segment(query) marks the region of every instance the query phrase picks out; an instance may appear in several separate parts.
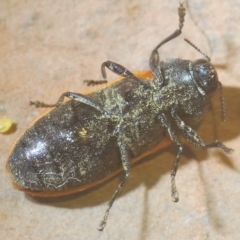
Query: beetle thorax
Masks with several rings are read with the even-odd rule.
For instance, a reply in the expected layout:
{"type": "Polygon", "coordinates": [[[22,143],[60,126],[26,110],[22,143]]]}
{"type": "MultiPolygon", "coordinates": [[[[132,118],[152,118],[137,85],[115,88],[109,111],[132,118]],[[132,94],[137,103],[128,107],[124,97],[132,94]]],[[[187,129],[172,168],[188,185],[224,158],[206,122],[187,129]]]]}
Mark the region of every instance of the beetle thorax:
{"type": "Polygon", "coordinates": [[[183,117],[189,118],[194,116],[201,120],[203,115],[209,107],[210,93],[216,90],[216,76],[213,71],[215,71],[212,67],[210,63],[195,61],[197,62],[192,62],[188,60],[178,59],[168,59],[161,63],[161,67],[162,73],[164,77],[164,81],[162,87],[154,92],[152,96],[153,101],[160,111],[169,111],[173,107],[177,107],[179,114],[183,117]],[[205,81],[208,77],[213,83],[205,81]],[[204,65],[205,66],[199,65],[199,63],[204,65]]]}

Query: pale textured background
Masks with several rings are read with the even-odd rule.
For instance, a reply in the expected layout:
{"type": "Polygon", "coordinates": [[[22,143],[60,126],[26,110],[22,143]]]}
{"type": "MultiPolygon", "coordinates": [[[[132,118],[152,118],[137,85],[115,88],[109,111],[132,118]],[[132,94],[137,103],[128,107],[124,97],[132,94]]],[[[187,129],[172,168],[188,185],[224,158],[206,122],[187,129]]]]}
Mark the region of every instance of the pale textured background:
{"type": "MultiPolygon", "coordinates": [[[[107,227],[102,234],[96,230],[104,212],[106,203],[112,195],[119,181],[119,177],[91,191],[63,198],[43,200],[30,197],[12,188],[5,170],[5,165],[9,151],[15,139],[21,134],[28,124],[43,111],[29,106],[29,100],[40,100],[54,104],[62,92],[69,91],[84,92],[83,79],[101,79],[100,66],[104,60],[112,60],[120,63],[132,71],[148,69],[148,61],[151,50],[164,38],[174,31],[178,23],[176,11],[178,0],[123,0],[119,1],[67,0],[62,1],[36,0],[0,0],[0,117],[11,117],[17,125],[16,131],[0,136],[0,239],[109,239],[113,240],[118,239],[144,240],[151,239],[240,239],[239,225],[240,205],[240,141],[240,73],[239,68],[240,48],[240,0],[207,1],[191,0],[188,7],[194,19],[187,13],[183,36],[188,38],[208,54],[212,49],[212,62],[216,64],[219,77],[224,86],[227,111],[227,123],[221,123],[218,96],[214,102],[215,124],[211,113],[207,114],[198,132],[207,143],[217,138],[236,150],[230,157],[218,150],[207,151],[188,146],[182,159],[177,178],[177,184],[180,194],[180,202],[176,204],[171,201],[170,192],[170,171],[176,152],[176,148],[170,148],[155,157],[143,162],[132,169],[131,176],[124,189],[111,211],[107,227]],[[199,27],[210,39],[210,47],[205,37],[199,27]],[[198,23],[199,29],[193,24],[193,19],[198,23]],[[218,135],[214,135],[214,125],[218,135]]],[[[194,59],[202,57],[183,41],[182,37],[164,46],[160,53],[161,59],[172,57],[194,59]]],[[[115,77],[112,73],[109,78],[115,77]]]]}

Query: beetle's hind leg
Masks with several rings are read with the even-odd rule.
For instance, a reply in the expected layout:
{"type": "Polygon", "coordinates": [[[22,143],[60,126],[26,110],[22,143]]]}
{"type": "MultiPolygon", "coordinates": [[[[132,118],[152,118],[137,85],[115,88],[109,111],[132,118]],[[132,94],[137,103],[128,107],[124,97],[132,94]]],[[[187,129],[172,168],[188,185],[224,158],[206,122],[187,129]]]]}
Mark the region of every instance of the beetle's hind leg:
{"type": "Polygon", "coordinates": [[[103,113],[105,113],[107,112],[103,107],[98,104],[97,104],[89,98],[79,93],[67,92],[66,92],[62,94],[56,104],[48,104],[38,101],[32,102],[34,101],[30,101],[30,105],[35,105],[35,107],[59,107],[63,102],[65,97],[67,97],[74,100],[85,104],[89,106],[91,106],[96,109],[103,113]]]}
{"type": "Polygon", "coordinates": [[[114,194],[111,199],[107,205],[107,206],[103,219],[102,219],[98,228],[99,231],[102,231],[105,227],[106,226],[109,213],[110,210],[116,198],[122,189],[124,184],[129,176],[130,172],[130,162],[129,155],[126,144],[122,142],[119,141],[118,144],[121,156],[122,163],[124,171],[124,177],[118,186],[114,194]]]}

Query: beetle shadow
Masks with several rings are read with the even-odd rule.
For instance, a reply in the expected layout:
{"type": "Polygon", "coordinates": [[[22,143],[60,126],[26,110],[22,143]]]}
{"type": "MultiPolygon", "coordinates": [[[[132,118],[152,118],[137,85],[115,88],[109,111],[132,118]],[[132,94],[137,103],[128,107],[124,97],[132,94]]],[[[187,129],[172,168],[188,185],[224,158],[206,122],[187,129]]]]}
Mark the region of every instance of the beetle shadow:
{"type": "MultiPolygon", "coordinates": [[[[214,113],[214,118],[211,111],[207,113],[197,131],[202,138],[207,143],[214,141],[215,139],[219,139],[223,142],[232,140],[238,137],[240,132],[240,108],[240,88],[224,87],[223,89],[227,112],[227,118],[226,123],[221,123],[221,104],[219,100],[219,96],[214,96],[212,108],[214,113]],[[219,136],[214,136],[216,134],[219,136]]],[[[118,198],[120,198],[129,192],[134,190],[142,184],[146,185],[146,191],[154,187],[165,173],[170,175],[170,173],[177,151],[175,146],[171,146],[150,156],[144,158],[134,165],[135,167],[132,168],[130,177],[124,187],[123,190],[118,198]]],[[[122,173],[120,173],[115,177],[107,181],[102,184],[85,191],[66,196],[53,198],[47,198],[31,197],[27,195],[27,199],[37,204],[49,205],[62,208],[68,208],[72,209],[79,208],[84,208],[99,205],[108,202],[111,198],[119,183],[122,173]]],[[[199,162],[208,160],[208,153],[206,150],[193,147],[188,144],[183,143],[184,148],[183,157],[180,163],[180,167],[188,163],[190,159],[194,159],[199,162]]],[[[219,150],[216,153],[226,167],[235,170],[234,165],[231,163],[230,158],[219,150]]],[[[143,220],[148,218],[148,212],[144,211],[143,220]]],[[[216,219],[217,219],[216,213],[208,214],[216,219]]],[[[169,192],[165,194],[170,194],[170,189],[168,189],[169,192]]],[[[209,211],[211,212],[211,207],[209,206],[209,211]]],[[[201,172],[194,174],[202,174],[201,172]]]]}

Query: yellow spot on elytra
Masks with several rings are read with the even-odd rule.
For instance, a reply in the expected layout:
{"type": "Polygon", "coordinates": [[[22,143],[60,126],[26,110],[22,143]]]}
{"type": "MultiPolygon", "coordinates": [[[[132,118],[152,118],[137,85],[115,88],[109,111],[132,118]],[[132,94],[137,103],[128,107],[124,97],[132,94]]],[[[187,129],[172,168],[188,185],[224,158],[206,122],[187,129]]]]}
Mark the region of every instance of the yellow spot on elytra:
{"type": "Polygon", "coordinates": [[[81,136],[86,137],[87,136],[87,132],[83,127],[79,132],[81,136]]]}

